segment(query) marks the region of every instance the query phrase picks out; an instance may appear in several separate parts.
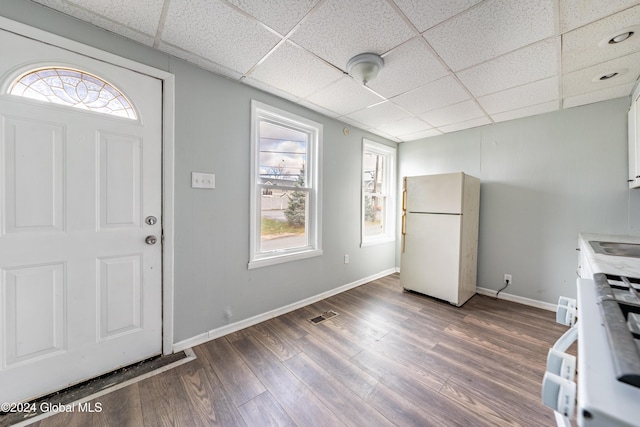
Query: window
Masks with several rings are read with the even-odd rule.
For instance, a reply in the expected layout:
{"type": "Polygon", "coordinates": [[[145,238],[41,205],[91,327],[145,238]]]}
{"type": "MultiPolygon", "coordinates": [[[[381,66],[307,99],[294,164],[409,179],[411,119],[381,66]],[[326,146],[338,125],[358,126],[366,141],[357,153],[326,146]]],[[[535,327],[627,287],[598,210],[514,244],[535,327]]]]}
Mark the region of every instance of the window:
{"type": "Polygon", "coordinates": [[[107,82],[95,76],[74,69],[57,67],[33,70],[25,74],[15,81],[9,90],[10,94],[38,100],[127,118],[137,120],[136,113],[128,99],[119,91],[107,82]]]}
{"type": "Polygon", "coordinates": [[[362,246],[391,241],[395,240],[395,176],[396,150],[392,147],[364,139],[363,146],[362,171],[363,169],[362,184],[362,246]]]}
{"type": "Polygon", "coordinates": [[[322,125],[254,100],[252,104],[251,209],[251,232],[249,268],[253,268],[321,255],[321,194],[319,173],[321,166],[322,125]]]}

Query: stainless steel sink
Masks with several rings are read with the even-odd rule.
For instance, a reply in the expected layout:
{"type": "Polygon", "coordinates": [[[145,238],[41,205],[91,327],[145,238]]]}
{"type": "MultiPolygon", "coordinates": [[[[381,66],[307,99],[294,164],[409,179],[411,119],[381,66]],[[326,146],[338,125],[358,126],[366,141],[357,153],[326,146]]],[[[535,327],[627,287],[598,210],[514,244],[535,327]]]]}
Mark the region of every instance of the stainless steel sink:
{"type": "Polygon", "coordinates": [[[595,253],[614,256],[640,258],[640,244],[613,242],[593,241],[589,241],[589,243],[593,249],[595,253]]]}

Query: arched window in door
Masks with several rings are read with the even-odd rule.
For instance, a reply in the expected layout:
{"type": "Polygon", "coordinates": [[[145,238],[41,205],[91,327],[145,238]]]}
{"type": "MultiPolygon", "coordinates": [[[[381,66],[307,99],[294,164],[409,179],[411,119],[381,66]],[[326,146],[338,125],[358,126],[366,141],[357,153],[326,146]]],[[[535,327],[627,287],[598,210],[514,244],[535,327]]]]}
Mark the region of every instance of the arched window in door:
{"type": "Polygon", "coordinates": [[[9,90],[10,94],[38,100],[131,119],[137,120],[137,115],[130,101],[117,89],[107,82],[91,74],[70,68],[57,67],[35,69],[19,77],[12,85],[9,90]]]}

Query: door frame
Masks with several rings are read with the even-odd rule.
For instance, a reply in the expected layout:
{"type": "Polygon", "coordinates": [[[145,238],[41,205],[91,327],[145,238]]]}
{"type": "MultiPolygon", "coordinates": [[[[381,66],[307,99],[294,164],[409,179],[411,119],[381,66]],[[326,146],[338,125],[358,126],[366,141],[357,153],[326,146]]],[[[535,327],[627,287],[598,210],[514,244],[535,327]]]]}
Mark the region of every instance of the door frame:
{"type": "Polygon", "coordinates": [[[175,138],[174,133],[175,123],[175,76],[168,72],[124,58],[106,51],[74,41],[22,23],[0,16],[0,28],[14,33],[23,36],[55,46],[98,60],[154,77],[162,81],[162,163],[161,167],[162,181],[162,216],[163,220],[162,273],[162,355],[173,353],[174,314],[174,231],[175,227],[174,206],[174,152],[175,138]]]}

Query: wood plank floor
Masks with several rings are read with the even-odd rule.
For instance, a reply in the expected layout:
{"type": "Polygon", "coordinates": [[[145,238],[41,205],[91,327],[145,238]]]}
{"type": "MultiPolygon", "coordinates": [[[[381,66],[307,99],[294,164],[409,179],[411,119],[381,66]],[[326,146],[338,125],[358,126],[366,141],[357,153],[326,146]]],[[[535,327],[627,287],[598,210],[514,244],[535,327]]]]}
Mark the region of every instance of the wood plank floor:
{"type": "Polygon", "coordinates": [[[540,404],[540,390],[548,349],[567,328],[554,323],[554,313],[504,301],[476,295],[461,308],[401,290],[398,274],[394,274],[260,324],[193,348],[199,359],[96,399],[103,409],[98,413],[62,413],[37,422],[37,427],[66,426],[314,426],[554,426],[552,412],[540,404]],[[328,310],[337,311],[340,315],[315,326],[308,319],[328,310]]]}

